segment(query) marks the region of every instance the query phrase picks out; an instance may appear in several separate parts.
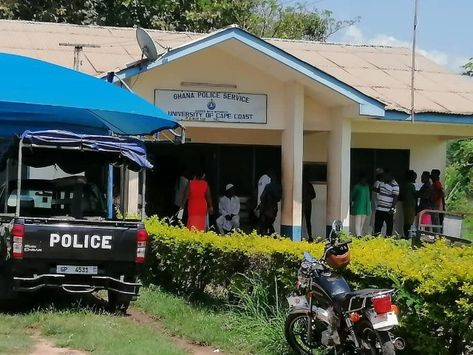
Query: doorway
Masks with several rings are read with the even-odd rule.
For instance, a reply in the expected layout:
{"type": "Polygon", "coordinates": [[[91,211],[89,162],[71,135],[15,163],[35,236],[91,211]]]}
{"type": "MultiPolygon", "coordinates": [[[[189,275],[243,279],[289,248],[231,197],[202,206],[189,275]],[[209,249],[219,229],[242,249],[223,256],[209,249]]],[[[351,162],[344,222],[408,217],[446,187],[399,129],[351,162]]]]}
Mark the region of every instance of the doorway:
{"type": "Polygon", "coordinates": [[[251,223],[249,210],[253,207],[257,181],[262,174],[269,169],[273,169],[280,178],[281,167],[281,148],[277,146],[238,145],[189,143],[181,145],[177,145],[165,143],[147,143],[147,149],[149,157],[155,168],[148,172],[146,183],[147,215],[156,214],[161,217],[172,215],[174,202],[175,186],[177,179],[184,170],[190,170],[201,167],[205,171],[212,194],[214,206],[218,207],[218,200],[222,193],[226,184],[231,183],[235,185],[236,193],[244,203],[241,210],[242,225],[251,223]]]}
{"type": "Polygon", "coordinates": [[[376,168],[389,169],[398,183],[402,182],[406,172],[409,168],[410,164],[410,150],[406,149],[376,149],[354,148],[351,151],[351,186],[357,183],[357,180],[361,173],[365,173],[371,186],[375,180],[376,168]]]}

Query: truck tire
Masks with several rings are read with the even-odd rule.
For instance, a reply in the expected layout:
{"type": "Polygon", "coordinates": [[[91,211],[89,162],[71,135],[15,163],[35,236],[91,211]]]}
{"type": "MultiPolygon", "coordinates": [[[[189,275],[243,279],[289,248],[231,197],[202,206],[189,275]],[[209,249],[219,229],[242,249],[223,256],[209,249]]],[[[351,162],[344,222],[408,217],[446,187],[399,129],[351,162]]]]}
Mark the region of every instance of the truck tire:
{"type": "Polygon", "coordinates": [[[13,290],[13,279],[10,272],[9,271],[6,267],[0,267],[0,301],[11,300],[15,298],[16,294],[13,290]]]}
{"type": "Polygon", "coordinates": [[[132,296],[126,295],[125,295],[112,291],[108,290],[108,303],[110,311],[113,312],[121,313],[125,314],[130,304],[131,299],[132,301],[132,296]]]}

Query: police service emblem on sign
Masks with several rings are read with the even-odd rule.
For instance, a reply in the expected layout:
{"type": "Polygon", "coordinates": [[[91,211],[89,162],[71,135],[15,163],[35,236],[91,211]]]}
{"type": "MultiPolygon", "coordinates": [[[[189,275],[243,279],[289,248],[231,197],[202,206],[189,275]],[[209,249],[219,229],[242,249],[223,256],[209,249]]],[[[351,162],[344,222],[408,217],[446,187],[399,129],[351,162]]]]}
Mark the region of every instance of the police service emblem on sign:
{"type": "Polygon", "coordinates": [[[210,100],[207,105],[207,108],[210,110],[214,110],[216,107],[216,105],[214,101],[212,100],[210,100]]]}

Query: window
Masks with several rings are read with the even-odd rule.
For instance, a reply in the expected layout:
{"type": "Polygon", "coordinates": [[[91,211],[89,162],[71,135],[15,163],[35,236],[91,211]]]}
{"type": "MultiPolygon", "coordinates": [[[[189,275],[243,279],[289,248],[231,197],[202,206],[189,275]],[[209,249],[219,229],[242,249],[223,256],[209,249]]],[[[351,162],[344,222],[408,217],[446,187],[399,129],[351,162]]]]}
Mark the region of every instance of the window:
{"type": "MultiPolygon", "coordinates": [[[[104,196],[95,184],[79,183],[76,178],[66,182],[65,178],[55,180],[23,180],[20,198],[20,215],[28,217],[48,217],[71,216],[76,218],[89,217],[106,217],[106,205],[104,196]]],[[[17,199],[17,191],[15,182],[9,195],[7,203],[8,208],[8,212],[14,212],[16,207],[17,199]]]]}

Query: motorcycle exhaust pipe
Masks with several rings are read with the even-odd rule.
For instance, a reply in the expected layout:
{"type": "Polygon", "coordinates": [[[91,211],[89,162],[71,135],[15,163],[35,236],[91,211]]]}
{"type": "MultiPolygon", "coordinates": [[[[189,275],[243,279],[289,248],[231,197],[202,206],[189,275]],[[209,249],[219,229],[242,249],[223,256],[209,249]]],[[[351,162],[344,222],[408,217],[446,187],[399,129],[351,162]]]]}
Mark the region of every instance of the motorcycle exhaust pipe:
{"type": "Polygon", "coordinates": [[[400,337],[397,337],[393,340],[393,344],[396,350],[404,350],[406,346],[406,343],[404,339],[400,337]]]}

